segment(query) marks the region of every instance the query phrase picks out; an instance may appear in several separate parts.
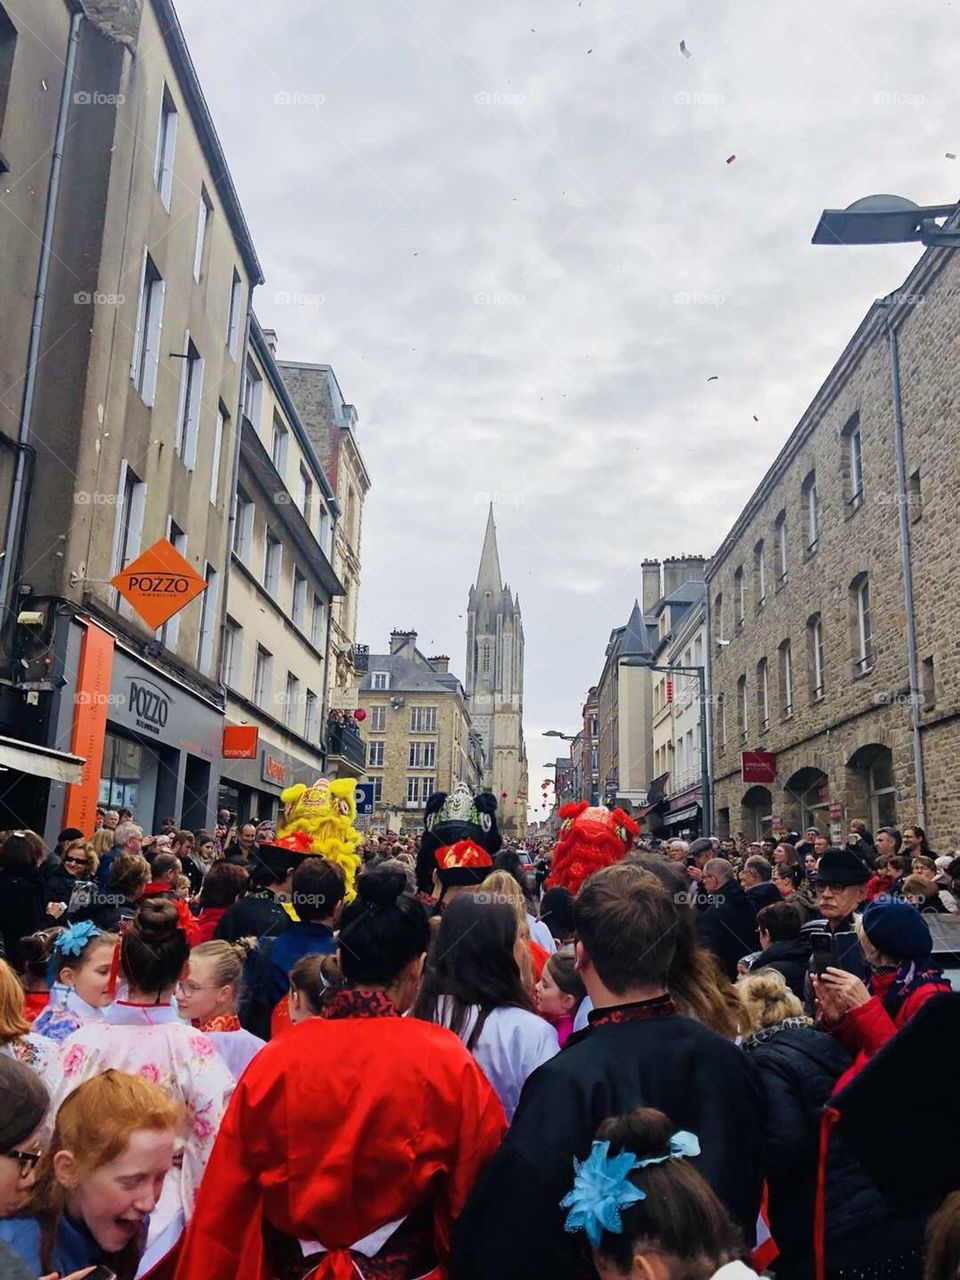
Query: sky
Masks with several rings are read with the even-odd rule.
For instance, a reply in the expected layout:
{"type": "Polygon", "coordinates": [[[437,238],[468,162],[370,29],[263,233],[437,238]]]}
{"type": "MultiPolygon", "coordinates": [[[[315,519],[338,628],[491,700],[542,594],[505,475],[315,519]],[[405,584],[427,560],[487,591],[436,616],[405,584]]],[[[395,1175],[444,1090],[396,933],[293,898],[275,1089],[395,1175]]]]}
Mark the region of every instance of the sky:
{"type": "Polygon", "coordinates": [[[715,551],[873,300],[897,287],[919,255],[913,246],[811,247],[819,212],[882,191],[937,205],[960,196],[955,76],[960,46],[960,0],[927,0],[908,9],[892,0],[777,1],[475,0],[273,0],[269,6],[225,0],[177,0],[186,35],[268,280],[253,299],[261,323],[278,330],[280,359],[329,362],[359,416],[359,442],[373,482],[364,513],[359,640],[382,653],[392,628],[416,629],[424,653],[446,653],[464,678],[466,593],[478,567],[488,503],[493,500],[503,574],[520,596],[526,643],[524,719],[533,799],[560,744],[541,736],[546,728],[576,733],[585,691],[599,678],[610,629],[623,624],[640,589],[640,560],[715,551]]]}

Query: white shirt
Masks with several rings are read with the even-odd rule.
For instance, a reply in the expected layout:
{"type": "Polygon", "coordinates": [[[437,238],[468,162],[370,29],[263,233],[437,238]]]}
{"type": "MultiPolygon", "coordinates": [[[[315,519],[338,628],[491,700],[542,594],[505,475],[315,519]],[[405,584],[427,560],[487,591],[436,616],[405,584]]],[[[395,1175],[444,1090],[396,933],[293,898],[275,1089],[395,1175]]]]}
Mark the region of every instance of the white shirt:
{"type": "MultiPolygon", "coordinates": [[[[485,1021],[479,1037],[472,1050],[474,1057],[503,1105],[508,1123],[513,1119],[523,1085],[530,1074],[560,1051],[555,1029],[541,1017],[527,1010],[513,1007],[500,1007],[491,1011],[485,1021]]],[[[441,996],[438,1003],[437,1020],[441,1025],[449,1026],[453,1005],[449,997],[441,996]]],[[[460,1038],[466,1044],[477,1021],[479,1009],[473,1007],[460,1038]]]]}
{"type": "Polygon", "coordinates": [[[530,934],[533,940],[540,944],[549,954],[553,954],[557,949],[555,941],[548,926],[542,921],[527,913],[527,920],[530,934]]]}

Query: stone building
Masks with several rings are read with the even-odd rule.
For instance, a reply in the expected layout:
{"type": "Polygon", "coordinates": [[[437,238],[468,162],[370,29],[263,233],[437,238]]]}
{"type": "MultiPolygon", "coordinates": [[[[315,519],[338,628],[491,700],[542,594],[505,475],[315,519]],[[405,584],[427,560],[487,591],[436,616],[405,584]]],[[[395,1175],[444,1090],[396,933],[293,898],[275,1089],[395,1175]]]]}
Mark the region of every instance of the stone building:
{"type": "Polygon", "coordinates": [[[960,372],[955,355],[960,326],[960,259],[945,250],[926,250],[900,290],[872,306],[712,560],[708,575],[717,817],[719,830],[757,834],[777,819],[795,830],[811,824],[838,834],[852,817],[864,817],[870,826],[921,822],[934,848],[951,848],[960,830],[960,794],[955,771],[960,748],[960,660],[955,583],[960,561],[955,509],[960,480],[960,372]],[[741,781],[740,751],[765,750],[775,755],[775,781],[748,786],[741,781]],[[904,484],[898,483],[890,328],[897,335],[902,396],[904,484]],[[906,636],[915,627],[918,677],[913,698],[906,636]],[[905,605],[903,551],[912,570],[913,609],[905,605]],[[919,792],[916,738],[926,787],[919,792]]]}
{"type": "Polygon", "coordinates": [[[7,170],[0,303],[5,335],[0,347],[0,477],[5,533],[0,595],[2,605],[0,733],[33,761],[6,774],[0,824],[32,822],[51,839],[66,822],[91,830],[95,802],[129,805],[148,828],[168,813],[192,827],[208,826],[215,812],[224,700],[218,673],[249,299],[262,271],[171,0],[103,0],[83,6],[58,0],[0,0],[0,167],[7,170]],[[155,630],[119,598],[109,579],[157,540],[172,535],[207,588],[162,630],[155,630]],[[52,164],[58,127],[63,139],[61,161],[52,164]]]}
{"type": "Polygon", "coordinates": [[[527,817],[528,769],[522,722],[523,704],[524,640],[519,600],[502,580],[492,506],[491,502],[476,584],[469,591],[467,624],[466,687],[471,723],[481,736],[484,746],[485,764],[484,785],[498,797],[500,826],[506,837],[521,837],[525,832],[527,817]]]}
{"type": "Polygon", "coordinates": [[[245,368],[233,540],[223,635],[222,679],[227,691],[226,723],[258,729],[254,754],[223,759],[218,803],[243,818],[275,816],[280,790],[294,782],[309,783],[326,772],[332,776],[363,774],[363,747],[352,721],[346,726],[328,726],[325,694],[331,605],[343,590],[331,565],[334,527],[340,512],[326,475],[287,391],[275,359],[276,335],[252,318],[245,368]]]}
{"type": "Polygon", "coordinates": [[[652,776],[652,707],[650,671],[637,660],[652,661],[651,629],[641,611],[639,600],[635,601],[627,623],[611,632],[597,689],[598,753],[598,775],[601,803],[630,809],[645,806],[652,776]]]}
{"type": "Polygon", "coordinates": [[[426,801],[433,791],[450,792],[458,782],[465,782],[473,794],[481,789],[485,770],[481,735],[471,726],[466,693],[459,679],[449,671],[448,656],[425,657],[418,649],[416,631],[392,631],[389,654],[370,654],[368,672],[356,680],[358,706],[367,713],[361,725],[367,751],[367,778],[374,783],[374,824],[412,832],[421,829],[426,801]]]}
{"type": "MultiPolygon", "coordinates": [[[[653,672],[653,771],[660,794],[647,816],[647,829],[663,837],[674,836],[690,837],[704,829],[701,762],[702,758],[700,718],[704,710],[697,675],[674,672],[653,672]]],[[[700,576],[688,578],[661,599],[655,612],[659,636],[654,654],[657,666],[692,668],[705,667],[705,605],[704,560],[687,557],[683,572],[700,576]]]]}
{"type": "Polygon", "coordinates": [[[320,458],[340,508],[333,549],[333,567],[344,593],[333,600],[330,640],[331,660],[328,672],[327,695],[331,708],[355,707],[355,672],[363,673],[366,654],[356,646],[361,570],[361,544],[363,508],[371,483],[357,440],[358,413],[353,405],[346,403],[331,365],[279,361],[280,371],[320,458]]]}

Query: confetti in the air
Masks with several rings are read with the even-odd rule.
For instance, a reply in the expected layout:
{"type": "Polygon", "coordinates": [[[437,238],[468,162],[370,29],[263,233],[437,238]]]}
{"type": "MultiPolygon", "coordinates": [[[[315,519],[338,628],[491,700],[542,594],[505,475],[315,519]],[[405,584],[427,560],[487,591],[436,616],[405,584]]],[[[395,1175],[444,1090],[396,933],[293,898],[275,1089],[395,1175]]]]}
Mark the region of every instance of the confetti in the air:
{"type": "Polygon", "coordinates": [[[679,49],[683,56],[687,58],[691,58],[692,54],[686,47],[685,40],[681,40],[679,43],[679,49]]]}
{"type": "Polygon", "coordinates": [[[719,375],[713,375],[709,377],[708,376],[707,382],[718,380],[719,375]]]}
{"type": "Polygon", "coordinates": [[[728,165],[732,163],[736,160],[736,155],[732,153],[726,160],[726,164],[728,165]]]}
{"type": "Polygon", "coordinates": [[[955,153],[947,152],[944,157],[952,160],[955,160],[957,157],[955,153]]]}

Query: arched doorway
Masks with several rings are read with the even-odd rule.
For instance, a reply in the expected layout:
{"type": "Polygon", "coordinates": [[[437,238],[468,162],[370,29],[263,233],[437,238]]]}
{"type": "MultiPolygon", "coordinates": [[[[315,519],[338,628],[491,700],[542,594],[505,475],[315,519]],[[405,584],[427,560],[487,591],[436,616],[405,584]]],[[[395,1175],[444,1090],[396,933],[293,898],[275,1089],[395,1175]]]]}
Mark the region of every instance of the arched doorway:
{"type": "Polygon", "coordinates": [[[770,833],[772,822],[772,798],[770,789],[755,784],[746,791],[741,802],[741,817],[743,834],[747,840],[758,840],[765,834],[770,833]]]}
{"type": "Polygon", "coordinates": [[[847,767],[855,776],[853,780],[855,791],[866,797],[867,813],[871,831],[875,832],[881,826],[897,826],[896,791],[891,750],[882,744],[872,743],[859,748],[849,759],[847,767]]]}
{"type": "Polygon", "coordinates": [[[827,776],[821,769],[809,765],[797,771],[788,780],[784,789],[791,804],[795,806],[796,820],[795,829],[802,833],[807,827],[816,827],[825,834],[829,834],[829,781],[827,776]]]}

